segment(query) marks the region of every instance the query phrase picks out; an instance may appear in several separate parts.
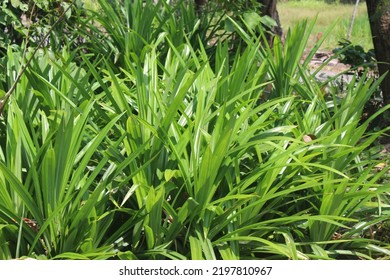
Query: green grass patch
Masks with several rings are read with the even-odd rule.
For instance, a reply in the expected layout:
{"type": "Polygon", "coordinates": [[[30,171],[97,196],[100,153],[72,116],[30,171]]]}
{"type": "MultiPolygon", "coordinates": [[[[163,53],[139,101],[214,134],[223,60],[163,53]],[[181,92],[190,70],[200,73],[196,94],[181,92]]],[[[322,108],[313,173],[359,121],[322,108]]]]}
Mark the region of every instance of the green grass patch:
{"type": "MultiPolygon", "coordinates": [[[[338,22],[328,37],[324,42],[322,46],[323,49],[330,50],[334,49],[337,45],[339,40],[347,37],[351,21],[354,8],[354,5],[348,4],[338,4],[336,3],[330,4],[320,1],[291,1],[278,3],[278,9],[281,22],[284,31],[304,19],[312,19],[317,17],[316,23],[313,29],[313,33],[308,43],[309,48],[314,45],[320,36],[336,21],[338,22]]],[[[366,50],[373,48],[370,29],[367,12],[365,3],[360,3],[354,23],[350,41],[355,45],[362,45],[366,50]]]]}

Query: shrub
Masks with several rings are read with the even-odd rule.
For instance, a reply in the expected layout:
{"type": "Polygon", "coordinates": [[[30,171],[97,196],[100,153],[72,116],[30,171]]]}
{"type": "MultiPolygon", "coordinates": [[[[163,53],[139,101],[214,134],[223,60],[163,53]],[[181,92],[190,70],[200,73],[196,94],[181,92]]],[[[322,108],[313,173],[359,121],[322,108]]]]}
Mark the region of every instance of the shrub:
{"type": "MultiPolygon", "coordinates": [[[[234,29],[244,42],[235,54],[230,51],[228,41],[217,43],[213,53],[206,51],[206,43],[199,40],[196,48],[192,46],[185,33],[170,33],[165,25],[150,25],[150,30],[143,30],[149,39],[137,41],[140,56],[127,52],[137,36],[132,29],[126,29],[126,17],[119,17],[114,28],[122,28],[124,41],[113,31],[101,36],[108,39],[95,47],[107,46],[120,52],[120,68],[104,53],[94,56],[67,49],[54,53],[46,48],[39,53],[8,103],[2,121],[7,133],[1,137],[0,164],[0,257],[6,259],[24,256],[58,259],[324,259],[355,257],[370,259],[390,255],[386,243],[367,238],[362,232],[387,220],[386,194],[390,186],[381,179],[388,170],[386,164],[379,171],[376,166],[384,159],[365,158],[370,146],[385,130],[373,133],[367,131],[368,122],[386,109],[379,111],[364,123],[360,123],[363,106],[382,80],[352,80],[344,99],[332,92],[325,96],[322,89],[305,67],[315,51],[300,65],[302,55],[313,24],[301,23],[288,32],[284,47],[277,38],[272,49],[259,37],[252,36],[242,28],[245,24],[231,21],[234,29]]],[[[20,66],[21,52],[8,49],[7,79],[12,85],[13,73],[20,66]]]]}

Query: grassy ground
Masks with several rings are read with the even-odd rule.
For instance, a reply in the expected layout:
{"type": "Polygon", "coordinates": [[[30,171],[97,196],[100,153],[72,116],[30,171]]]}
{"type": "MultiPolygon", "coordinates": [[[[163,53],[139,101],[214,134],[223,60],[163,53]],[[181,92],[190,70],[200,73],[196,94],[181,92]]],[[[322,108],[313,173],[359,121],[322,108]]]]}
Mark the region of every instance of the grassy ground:
{"type": "MultiPolygon", "coordinates": [[[[347,37],[348,32],[354,8],[354,5],[330,4],[321,1],[305,0],[300,1],[280,1],[278,4],[278,9],[282,26],[285,31],[299,21],[307,18],[312,19],[316,16],[318,16],[312,37],[309,43],[309,47],[315,43],[318,35],[325,32],[336,20],[337,22],[333,30],[333,31],[325,42],[323,46],[324,49],[331,50],[336,47],[339,40],[347,37]]],[[[366,50],[373,47],[371,39],[371,35],[365,3],[360,3],[354,23],[350,40],[354,44],[363,46],[366,50]]]]}

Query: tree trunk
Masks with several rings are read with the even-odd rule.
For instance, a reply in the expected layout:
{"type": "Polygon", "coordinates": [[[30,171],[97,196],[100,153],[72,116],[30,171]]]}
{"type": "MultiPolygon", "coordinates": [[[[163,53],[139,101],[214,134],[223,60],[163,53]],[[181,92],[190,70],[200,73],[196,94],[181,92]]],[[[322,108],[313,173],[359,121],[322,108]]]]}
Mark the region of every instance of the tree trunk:
{"type": "Polygon", "coordinates": [[[207,2],[207,0],[195,0],[195,8],[198,15],[199,16],[201,15],[204,8],[207,2]]]}
{"type": "Polygon", "coordinates": [[[270,17],[276,21],[277,25],[278,26],[273,27],[271,31],[276,35],[281,36],[282,36],[283,32],[282,30],[278,12],[276,7],[277,1],[278,0],[258,0],[258,2],[262,4],[261,11],[262,15],[266,15],[270,17]]]}
{"type": "MultiPolygon", "coordinates": [[[[366,0],[366,2],[368,13],[375,52],[376,58],[378,62],[378,66],[379,74],[382,75],[389,71],[390,71],[390,0],[366,0]]],[[[390,104],[390,73],[388,73],[381,85],[383,95],[384,103],[386,104],[390,104]]]]}

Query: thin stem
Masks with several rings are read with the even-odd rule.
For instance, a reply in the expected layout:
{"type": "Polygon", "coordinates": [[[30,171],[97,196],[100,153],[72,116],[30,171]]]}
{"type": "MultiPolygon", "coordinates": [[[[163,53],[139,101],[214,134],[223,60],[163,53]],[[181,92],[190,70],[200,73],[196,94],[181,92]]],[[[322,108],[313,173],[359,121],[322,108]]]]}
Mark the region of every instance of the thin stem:
{"type": "Polygon", "coordinates": [[[350,25],[349,30],[347,35],[347,39],[350,40],[352,33],[353,26],[355,19],[357,11],[359,4],[359,0],[356,0],[356,1],[353,12],[350,25]]]}
{"type": "MultiPolygon", "coordinates": [[[[31,63],[32,60],[37,52],[42,46],[56,25],[60,22],[61,22],[65,14],[69,11],[72,6],[73,3],[69,5],[67,9],[63,11],[63,12],[45,35],[41,40],[38,45],[34,50],[31,56],[27,61],[26,63],[19,71],[14,82],[9,89],[2,100],[0,100],[0,115],[2,115],[5,106],[8,100],[16,88],[16,86],[24,73],[31,63]]],[[[26,44],[25,50],[23,56],[23,60],[24,58],[26,53],[27,45],[27,41],[26,44]]]]}

